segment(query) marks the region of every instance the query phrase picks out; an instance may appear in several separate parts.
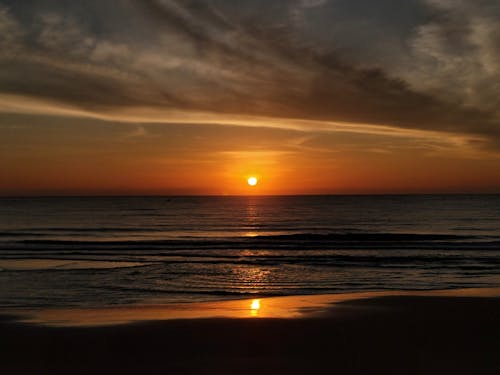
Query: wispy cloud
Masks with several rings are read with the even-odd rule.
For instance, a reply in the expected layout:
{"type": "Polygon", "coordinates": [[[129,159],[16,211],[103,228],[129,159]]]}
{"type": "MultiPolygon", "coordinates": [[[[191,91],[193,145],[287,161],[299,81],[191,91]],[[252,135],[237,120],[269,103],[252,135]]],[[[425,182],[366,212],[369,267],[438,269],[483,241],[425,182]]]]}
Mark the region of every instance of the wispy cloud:
{"type": "MultiPolygon", "coordinates": [[[[407,31],[407,52],[411,59],[394,71],[381,62],[371,67],[332,45],[305,39],[302,28],[315,28],[314,23],[298,21],[294,17],[299,15],[305,21],[316,11],[349,5],[340,1],[298,0],[269,2],[255,1],[245,5],[248,9],[238,10],[234,3],[225,1],[121,0],[113,3],[117,15],[105,10],[106,2],[88,1],[86,10],[94,17],[79,18],[75,9],[57,7],[57,2],[42,1],[34,8],[31,3],[0,6],[0,111],[48,113],[143,122],[225,123],[235,125],[283,127],[305,130],[337,131],[347,125],[352,132],[419,132],[453,134],[472,140],[477,144],[500,144],[499,81],[499,13],[494,1],[481,1],[473,4],[449,0],[423,0],[417,5],[436,16],[407,31]]],[[[318,32],[329,33],[322,25],[318,32]]]]}
{"type": "Polygon", "coordinates": [[[500,3],[486,1],[468,2],[452,0],[427,0],[427,5],[436,12],[436,17],[431,21],[418,27],[413,37],[410,41],[414,60],[413,70],[405,76],[412,86],[421,91],[432,92],[459,106],[480,109],[500,116],[500,3]]]}

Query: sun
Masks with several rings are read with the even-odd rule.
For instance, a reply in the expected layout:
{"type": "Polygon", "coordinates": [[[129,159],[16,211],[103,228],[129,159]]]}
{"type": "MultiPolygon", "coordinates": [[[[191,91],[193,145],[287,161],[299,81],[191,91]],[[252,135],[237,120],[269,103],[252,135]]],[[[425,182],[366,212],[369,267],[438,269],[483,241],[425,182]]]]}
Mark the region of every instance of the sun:
{"type": "Polygon", "coordinates": [[[248,183],[248,185],[252,186],[256,186],[258,182],[258,179],[255,177],[249,177],[247,181],[248,183]]]}

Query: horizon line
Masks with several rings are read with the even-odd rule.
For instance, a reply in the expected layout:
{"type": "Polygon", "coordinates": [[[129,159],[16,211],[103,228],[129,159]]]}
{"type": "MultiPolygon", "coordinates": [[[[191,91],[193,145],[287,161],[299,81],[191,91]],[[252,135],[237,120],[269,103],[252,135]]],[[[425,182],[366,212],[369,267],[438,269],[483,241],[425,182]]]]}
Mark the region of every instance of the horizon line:
{"type": "Polygon", "coordinates": [[[455,196],[478,195],[487,196],[500,195],[500,192],[417,192],[413,193],[333,193],[289,194],[49,194],[27,195],[0,195],[0,199],[10,199],[63,198],[198,198],[210,198],[233,197],[237,198],[282,197],[316,197],[339,196],[352,196],[350,197],[363,196],[455,196]]]}

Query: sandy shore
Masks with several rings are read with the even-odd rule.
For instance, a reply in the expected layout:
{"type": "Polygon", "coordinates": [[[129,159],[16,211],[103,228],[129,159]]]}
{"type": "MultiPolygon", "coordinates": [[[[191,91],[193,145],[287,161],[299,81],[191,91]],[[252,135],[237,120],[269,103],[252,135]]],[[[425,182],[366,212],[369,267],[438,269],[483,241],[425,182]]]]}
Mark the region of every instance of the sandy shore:
{"type": "MultiPolygon", "coordinates": [[[[302,314],[285,317],[233,317],[155,320],[107,325],[99,324],[46,326],[42,324],[24,323],[6,315],[0,320],[0,374],[212,374],[409,374],[500,374],[500,299],[495,294],[476,292],[439,293],[424,295],[401,293],[366,295],[338,300],[327,308],[316,300],[295,310],[302,314]]],[[[261,307],[269,303],[265,300],[261,300],[261,307]]]]}

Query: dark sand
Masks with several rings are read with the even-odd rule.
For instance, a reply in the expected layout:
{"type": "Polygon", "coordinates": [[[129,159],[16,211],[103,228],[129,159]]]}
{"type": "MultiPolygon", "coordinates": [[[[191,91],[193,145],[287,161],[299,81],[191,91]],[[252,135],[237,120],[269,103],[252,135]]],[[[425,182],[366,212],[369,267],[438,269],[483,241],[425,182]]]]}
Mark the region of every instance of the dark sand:
{"type": "Polygon", "coordinates": [[[149,322],[100,327],[50,327],[39,325],[17,323],[6,315],[0,322],[0,374],[232,374],[361,374],[426,374],[500,374],[500,298],[486,297],[406,296],[402,295],[346,301],[335,306],[328,312],[315,317],[283,319],[268,318],[226,319],[190,319],[149,322]]]}

